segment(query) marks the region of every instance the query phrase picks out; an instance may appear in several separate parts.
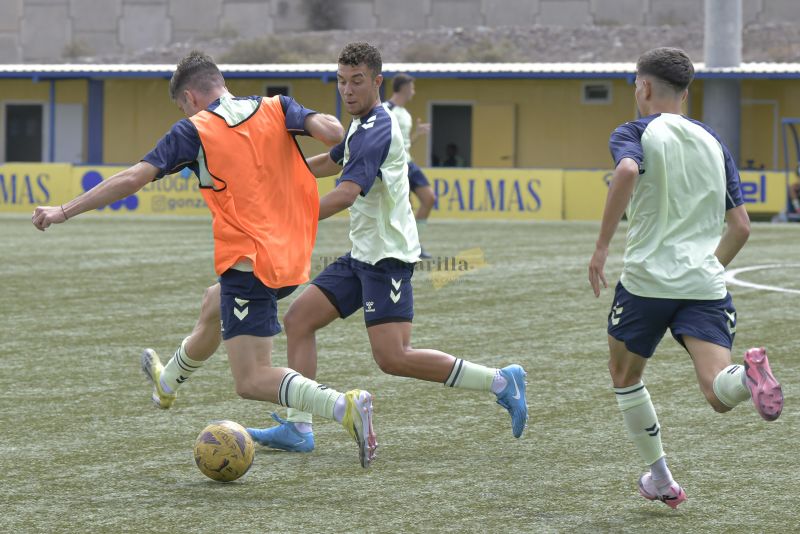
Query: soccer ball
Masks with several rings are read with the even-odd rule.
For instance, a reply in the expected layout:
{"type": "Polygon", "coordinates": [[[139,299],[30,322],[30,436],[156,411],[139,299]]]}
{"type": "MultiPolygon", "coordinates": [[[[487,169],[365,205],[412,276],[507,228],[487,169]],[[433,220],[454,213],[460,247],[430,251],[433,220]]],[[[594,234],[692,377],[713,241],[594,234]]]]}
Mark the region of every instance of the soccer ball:
{"type": "Polygon", "coordinates": [[[254,456],[254,445],[251,437],[241,425],[233,421],[223,420],[212,422],[202,430],[195,442],[194,449],[194,455],[196,464],[202,473],[214,480],[224,482],[234,481],[247,473],[253,462],[254,456]]]}

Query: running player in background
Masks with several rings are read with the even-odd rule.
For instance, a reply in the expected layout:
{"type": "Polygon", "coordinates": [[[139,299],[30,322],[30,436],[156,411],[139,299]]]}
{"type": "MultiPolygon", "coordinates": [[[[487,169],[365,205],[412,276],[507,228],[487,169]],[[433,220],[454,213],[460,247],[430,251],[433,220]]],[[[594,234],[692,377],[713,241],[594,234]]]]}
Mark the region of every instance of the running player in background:
{"type": "MultiPolygon", "coordinates": [[[[63,206],[36,207],[31,222],[40,230],[134,194],[152,181],[188,167],[198,176],[202,194],[212,213],[215,269],[221,284],[210,295],[219,299],[223,338],[238,395],[246,399],[267,401],[308,411],[325,418],[338,420],[358,443],[361,465],[367,468],[374,457],[376,442],[372,427],[372,397],[367,391],[353,390],[343,394],[321,385],[288,368],[271,367],[272,337],[281,331],[277,316],[277,299],[308,279],[318,220],[319,202],[317,184],[293,136],[307,133],[331,146],[341,140],[344,131],[337,119],[306,109],[289,97],[236,97],[228,92],[222,74],[209,56],[194,51],[179,63],[169,85],[170,95],[187,118],[177,122],[141,162],[117,174],[63,206]]],[[[153,351],[143,354],[143,369],[154,385],[153,401],[167,408],[175,398],[174,388],[214,352],[199,359],[181,356],[182,347],[164,369],[153,351]]],[[[218,345],[219,325],[206,334],[218,345]]]]}
{"type": "MultiPolygon", "coordinates": [[[[383,80],[381,55],[377,49],[366,43],[352,43],[345,46],[339,57],[337,75],[339,92],[346,108],[353,118],[345,140],[328,153],[308,158],[314,176],[330,176],[341,172],[336,188],[320,200],[320,220],[349,208],[352,249],[318,275],[291,304],[284,318],[289,363],[307,376],[315,376],[317,363],[316,332],[338,318],[346,318],[362,308],[374,359],[382,371],[389,374],[442,383],[446,386],[493,393],[498,403],[507,409],[511,416],[513,437],[520,437],[527,423],[525,371],[515,364],[499,369],[481,366],[436,350],[412,348],[411,343],[413,308],[412,274],[420,252],[416,226],[410,203],[404,140],[396,119],[380,102],[379,89],[383,80]]],[[[247,429],[259,444],[290,451],[307,452],[314,449],[311,414],[292,408],[286,421],[276,417],[280,424],[266,429],[247,429]]]]}
{"type": "Polygon", "coordinates": [[[674,48],[655,48],[638,59],[634,95],[642,118],[619,126],[611,135],[610,148],[616,166],[610,186],[596,248],[589,264],[589,280],[596,297],[600,295],[600,286],[607,287],[604,271],[609,246],[626,206],[629,220],[622,273],[608,318],[609,367],[618,405],[629,434],[649,470],[639,478],[639,493],[648,500],[659,500],[674,508],[686,499],[686,491],[672,478],[661,442],[661,429],[652,401],[642,379],[645,366],[668,328],[691,356],[702,393],[716,412],[726,412],[751,398],[759,414],[769,422],[779,417],[784,402],[781,387],[772,374],[764,348],[746,350],[743,366],[731,363],[731,349],[736,328],[736,312],[724,282],[724,270],[748,240],[751,227],[743,202],[738,171],[727,148],[707,125],[680,115],[695,71],[685,52],[674,48]]]}
{"type": "MultiPolygon", "coordinates": [[[[402,73],[396,75],[392,80],[393,96],[384,104],[395,116],[404,140],[408,167],[408,177],[411,191],[417,196],[420,204],[415,215],[419,240],[422,241],[422,236],[427,227],[428,218],[436,199],[435,193],[427,178],[419,167],[412,159],[411,152],[411,146],[421,135],[427,135],[430,131],[430,123],[422,123],[418,117],[416,127],[412,133],[413,120],[410,114],[405,107],[413,98],[415,94],[415,83],[414,78],[407,74],[402,73]]],[[[421,246],[420,259],[430,259],[431,255],[421,246]]]]}

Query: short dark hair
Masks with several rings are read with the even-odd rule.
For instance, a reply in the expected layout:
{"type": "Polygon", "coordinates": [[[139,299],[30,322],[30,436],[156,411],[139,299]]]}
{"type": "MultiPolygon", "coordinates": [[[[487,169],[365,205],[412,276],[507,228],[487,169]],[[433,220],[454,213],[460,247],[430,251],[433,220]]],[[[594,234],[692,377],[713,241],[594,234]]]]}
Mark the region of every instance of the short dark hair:
{"type": "Polygon", "coordinates": [[[688,55],[682,49],[667,47],[659,47],[651,50],[641,55],[637,62],[637,74],[653,76],[669,85],[677,91],[683,91],[689,86],[694,77],[694,68],[688,55]]]}
{"type": "Polygon", "coordinates": [[[412,83],[415,79],[411,76],[404,73],[400,73],[395,75],[392,82],[392,86],[393,92],[397,92],[401,90],[405,85],[412,83]]]}
{"type": "Polygon", "coordinates": [[[223,76],[211,57],[197,50],[191,52],[179,62],[171,78],[169,86],[170,97],[174,100],[178,97],[185,88],[190,87],[204,93],[208,93],[212,89],[225,84],[223,76]]]}
{"type": "Polygon", "coordinates": [[[381,74],[382,68],[382,61],[380,53],[375,47],[365,42],[356,42],[345,45],[338,58],[338,63],[342,65],[353,66],[357,66],[363,64],[373,73],[373,77],[381,74]]]}

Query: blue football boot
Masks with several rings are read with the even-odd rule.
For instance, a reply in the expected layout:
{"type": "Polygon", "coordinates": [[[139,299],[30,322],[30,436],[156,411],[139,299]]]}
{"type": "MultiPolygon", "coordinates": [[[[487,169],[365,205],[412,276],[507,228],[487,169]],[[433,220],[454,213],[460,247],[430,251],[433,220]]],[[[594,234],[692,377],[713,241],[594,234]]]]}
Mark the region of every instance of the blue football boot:
{"type": "Polygon", "coordinates": [[[246,429],[253,440],[263,446],[293,452],[301,452],[305,453],[313,451],[314,447],[314,441],[313,432],[299,432],[294,423],[285,420],[279,417],[276,413],[272,413],[272,417],[280,425],[262,429],[252,428],[246,429]]]}
{"type": "Polygon", "coordinates": [[[515,438],[519,438],[527,425],[528,411],[526,397],[526,383],[525,381],[526,373],[522,367],[516,364],[512,364],[500,370],[501,375],[506,379],[507,383],[506,387],[497,396],[497,403],[507,409],[512,419],[512,432],[515,438]]]}

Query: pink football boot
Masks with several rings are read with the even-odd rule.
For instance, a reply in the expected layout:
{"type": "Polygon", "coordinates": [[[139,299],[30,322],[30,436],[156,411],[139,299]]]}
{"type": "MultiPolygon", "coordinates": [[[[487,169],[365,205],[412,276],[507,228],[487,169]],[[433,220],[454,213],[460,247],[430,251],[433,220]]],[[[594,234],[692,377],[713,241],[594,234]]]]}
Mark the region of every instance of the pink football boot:
{"type": "Polygon", "coordinates": [[[762,348],[752,348],[746,351],[744,358],[746,384],[751,393],[751,397],[756,409],[763,419],[770,421],[776,420],[780,415],[783,407],[784,399],[781,386],[772,373],[767,359],[766,350],[762,348]]]}
{"type": "Polygon", "coordinates": [[[678,505],[685,501],[687,497],[685,492],[680,485],[673,481],[671,487],[664,493],[660,493],[656,488],[652,480],[650,471],[640,476],[639,483],[639,492],[641,496],[649,500],[657,500],[666,504],[671,508],[676,509],[678,505]]]}

